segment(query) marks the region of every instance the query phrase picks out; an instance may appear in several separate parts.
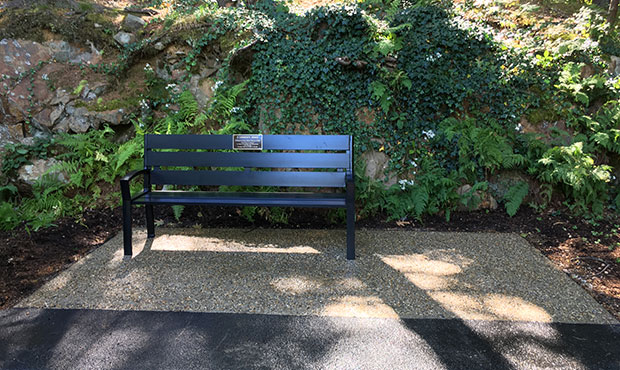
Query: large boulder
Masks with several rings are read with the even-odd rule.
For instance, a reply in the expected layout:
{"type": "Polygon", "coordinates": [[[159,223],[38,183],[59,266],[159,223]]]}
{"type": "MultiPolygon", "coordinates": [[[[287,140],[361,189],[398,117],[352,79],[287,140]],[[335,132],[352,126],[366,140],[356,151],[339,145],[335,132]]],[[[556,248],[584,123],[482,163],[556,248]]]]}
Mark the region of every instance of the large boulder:
{"type": "MultiPolygon", "coordinates": [[[[529,184],[531,189],[533,188],[531,179],[526,175],[520,172],[516,171],[503,171],[494,175],[489,179],[488,184],[489,182],[488,188],[490,193],[496,198],[501,200],[505,199],[508,192],[510,188],[522,182],[525,182],[529,184]]],[[[525,202],[529,201],[530,197],[526,197],[525,202]]]]}
{"type": "Polygon", "coordinates": [[[361,159],[365,166],[365,176],[374,180],[382,182],[386,188],[388,188],[397,183],[397,176],[393,173],[387,172],[390,158],[383,152],[377,151],[369,151],[362,154],[361,159]]]}
{"type": "Polygon", "coordinates": [[[214,93],[215,80],[211,78],[201,78],[200,75],[193,75],[190,80],[190,84],[189,88],[198,103],[200,108],[204,109],[209,101],[209,100],[213,98],[215,91],[214,93]]]}
{"type": "Polygon", "coordinates": [[[17,123],[8,123],[0,124],[0,152],[4,148],[6,143],[14,143],[19,142],[24,139],[24,128],[23,123],[19,122],[17,123]]]}
{"type": "Polygon", "coordinates": [[[53,54],[49,48],[37,42],[11,39],[4,39],[0,41],[0,75],[4,75],[12,77],[16,77],[20,74],[30,70],[41,62],[50,60],[53,54]]]}
{"type": "Polygon", "coordinates": [[[52,110],[50,106],[51,102],[56,98],[55,93],[50,90],[47,79],[50,74],[65,68],[62,64],[51,63],[43,66],[39,72],[34,75],[32,79],[26,78],[19,81],[13,86],[7,88],[6,99],[7,108],[1,118],[3,122],[23,122],[30,120],[35,131],[39,131],[46,132],[48,127],[50,127],[49,118],[52,110]]]}
{"type": "Polygon", "coordinates": [[[43,44],[50,49],[53,59],[58,62],[83,63],[90,63],[94,64],[99,62],[101,58],[100,52],[94,48],[94,46],[91,42],[91,49],[87,50],[73,45],[63,40],[50,40],[43,44]]]}
{"type": "Polygon", "coordinates": [[[137,39],[135,35],[131,33],[123,32],[119,32],[113,36],[114,40],[121,45],[124,46],[135,43],[137,39]]]}
{"type": "Polygon", "coordinates": [[[54,179],[61,182],[66,183],[68,182],[67,176],[61,171],[52,169],[60,163],[55,158],[50,158],[48,159],[37,159],[32,161],[32,164],[22,166],[18,171],[18,181],[27,184],[31,186],[45,175],[49,176],[54,179]]]}
{"type": "Polygon", "coordinates": [[[490,193],[477,190],[472,193],[473,186],[466,184],[458,188],[456,191],[466,202],[460,204],[458,210],[461,211],[475,211],[479,210],[486,209],[494,210],[498,208],[498,204],[496,200],[490,193]]]}
{"type": "Polygon", "coordinates": [[[146,22],[141,18],[137,16],[131,14],[127,14],[124,19],[122,25],[125,30],[130,32],[134,32],[139,30],[143,28],[146,24],[146,22]]]}
{"type": "Polygon", "coordinates": [[[70,105],[65,108],[67,115],[61,123],[64,131],[65,124],[70,131],[77,133],[84,133],[88,131],[92,126],[92,121],[89,116],[89,111],[84,107],[77,107],[70,105]]]}
{"type": "Polygon", "coordinates": [[[120,125],[124,123],[124,115],[122,109],[111,110],[98,112],[88,112],[87,115],[91,120],[91,127],[99,127],[104,124],[115,126],[120,125]]]}

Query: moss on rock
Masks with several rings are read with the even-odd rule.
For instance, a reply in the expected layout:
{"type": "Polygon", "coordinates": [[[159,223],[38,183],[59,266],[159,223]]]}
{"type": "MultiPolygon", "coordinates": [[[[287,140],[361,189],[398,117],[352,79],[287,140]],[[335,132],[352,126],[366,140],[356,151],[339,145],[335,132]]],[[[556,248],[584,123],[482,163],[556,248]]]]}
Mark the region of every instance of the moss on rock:
{"type": "Polygon", "coordinates": [[[39,5],[24,9],[10,8],[0,14],[0,39],[4,38],[25,39],[40,42],[44,42],[49,40],[50,33],[57,35],[65,41],[87,46],[89,41],[94,43],[95,47],[103,50],[116,48],[110,30],[117,28],[113,22],[117,12],[109,11],[94,11],[86,15],[73,12],[68,9],[51,7],[47,5],[39,5]],[[99,24],[102,27],[95,27],[95,23],[99,24]]]}

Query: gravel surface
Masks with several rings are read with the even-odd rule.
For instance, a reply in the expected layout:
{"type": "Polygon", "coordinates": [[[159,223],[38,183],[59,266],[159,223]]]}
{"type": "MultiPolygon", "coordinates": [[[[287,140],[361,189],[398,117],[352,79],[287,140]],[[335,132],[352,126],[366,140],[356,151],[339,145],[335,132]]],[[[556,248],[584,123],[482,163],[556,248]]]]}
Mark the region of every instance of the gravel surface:
{"type": "Polygon", "coordinates": [[[156,228],[157,238],[148,242],[144,230],[134,230],[134,258],[124,259],[122,253],[122,235],[118,235],[45,285],[32,295],[19,303],[17,307],[249,313],[288,315],[395,318],[457,318],[465,320],[485,320],[612,324],[618,322],[582,289],[518,235],[497,233],[451,233],[361,229],[357,231],[357,260],[345,260],[345,232],[341,230],[183,229],[156,228]]]}
{"type": "Polygon", "coordinates": [[[536,369],[620,369],[620,355],[617,345],[620,341],[620,325],[549,323],[446,319],[407,319],[367,318],[179,312],[39,309],[0,309],[0,369],[15,369],[81,369],[149,370],[154,369],[291,369],[326,370],[357,369],[372,370],[487,369],[491,370],[536,369]]]}

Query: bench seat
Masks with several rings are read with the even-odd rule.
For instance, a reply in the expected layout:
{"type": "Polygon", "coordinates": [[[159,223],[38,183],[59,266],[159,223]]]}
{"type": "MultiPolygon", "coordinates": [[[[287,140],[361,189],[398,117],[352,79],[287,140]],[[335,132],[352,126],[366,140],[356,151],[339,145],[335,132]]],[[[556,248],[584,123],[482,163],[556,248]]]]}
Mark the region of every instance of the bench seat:
{"type": "Polygon", "coordinates": [[[355,193],[353,157],[353,137],[349,135],[161,135],[144,134],[144,165],[142,169],[132,171],[120,179],[123,213],[123,243],[125,256],[132,256],[132,205],[144,205],[148,238],[155,237],[154,206],[191,205],[281,207],[346,208],[346,259],[355,260],[355,193]],[[131,194],[130,181],[141,176],[144,184],[141,193],[131,194]],[[188,185],[197,189],[221,189],[224,191],[199,191],[171,190],[188,185]],[[263,192],[264,187],[275,188],[276,192],[263,192]],[[238,187],[244,191],[232,192],[230,187],[238,187]]]}
{"type": "Polygon", "coordinates": [[[142,194],[131,200],[135,204],[163,204],[196,205],[239,206],[267,206],[290,207],[346,207],[346,194],[342,193],[315,193],[293,192],[282,192],[278,193],[270,192],[222,192],[200,191],[151,191],[142,194]]]}

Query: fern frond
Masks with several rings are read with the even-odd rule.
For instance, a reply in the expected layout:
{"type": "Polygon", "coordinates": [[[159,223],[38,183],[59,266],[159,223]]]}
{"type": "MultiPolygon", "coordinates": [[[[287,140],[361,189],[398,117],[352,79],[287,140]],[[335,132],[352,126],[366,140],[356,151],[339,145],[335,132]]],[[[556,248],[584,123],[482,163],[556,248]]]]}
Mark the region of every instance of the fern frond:
{"type": "Polygon", "coordinates": [[[113,163],[115,163],[114,171],[118,171],[127,161],[127,160],[134,156],[140,156],[143,151],[142,148],[142,143],[136,140],[132,140],[123,144],[119,147],[118,151],[114,156],[113,163]]]}
{"type": "Polygon", "coordinates": [[[429,195],[428,191],[426,187],[419,186],[414,189],[412,195],[413,205],[413,209],[416,219],[420,217],[426,209],[429,201],[429,195]]]}
{"type": "Polygon", "coordinates": [[[508,191],[505,196],[506,203],[505,206],[507,212],[510,217],[514,216],[518,210],[529,191],[529,183],[522,181],[512,186],[508,191]]]}
{"type": "Polygon", "coordinates": [[[199,108],[198,103],[193,95],[190,90],[186,90],[181,93],[178,100],[180,109],[179,108],[179,113],[181,120],[186,121],[193,121],[196,116],[199,112],[199,108]]]}
{"type": "Polygon", "coordinates": [[[180,205],[173,205],[171,207],[173,211],[174,216],[177,221],[179,221],[181,217],[183,211],[185,207],[186,206],[180,205]]]}

